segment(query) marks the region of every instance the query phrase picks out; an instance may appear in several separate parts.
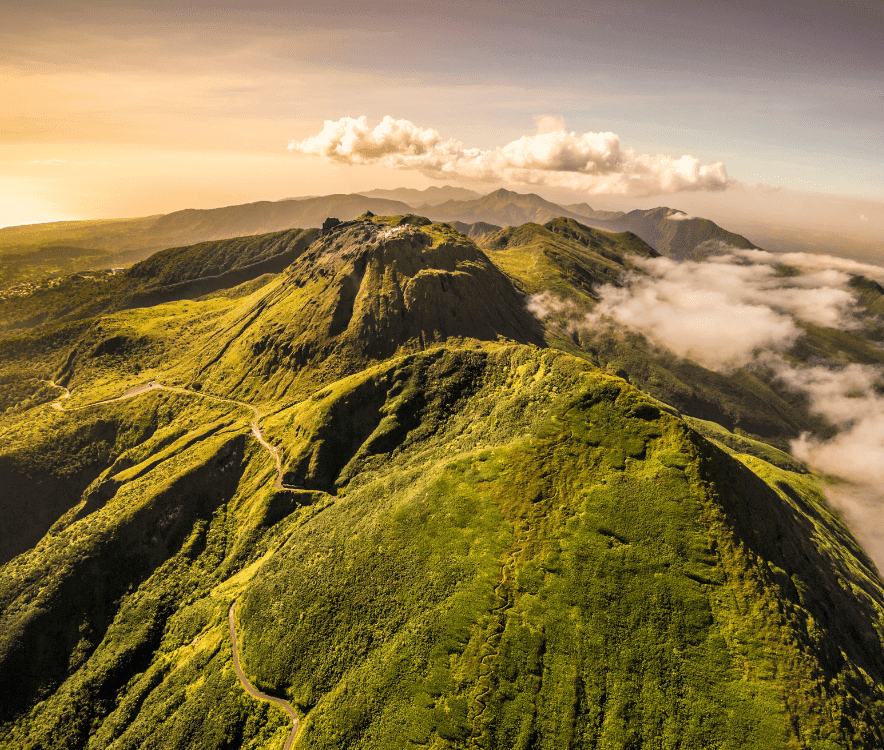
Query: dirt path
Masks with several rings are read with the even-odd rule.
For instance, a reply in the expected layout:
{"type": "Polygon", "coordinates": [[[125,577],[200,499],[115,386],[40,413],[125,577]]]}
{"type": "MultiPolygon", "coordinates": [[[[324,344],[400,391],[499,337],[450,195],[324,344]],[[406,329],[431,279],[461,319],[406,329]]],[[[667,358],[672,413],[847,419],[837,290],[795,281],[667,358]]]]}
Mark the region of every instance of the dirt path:
{"type": "Polygon", "coordinates": [[[231,605],[229,611],[229,627],[232,645],[235,670],[240,681],[247,692],[257,699],[273,703],[284,709],[291,719],[293,726],[284,746],[284,750],[290,750],[298,729],[299,721],[297,714],[289,702],[282,699],[271,696],[259,691],[251,685],[242,670],[239,656],[235,628],[235,612],[236,600],[231,605]]]}
{"type": "MultiPolygon", "coordinates": [[[[277,490],[289,489],[290,491],[298,488],[282,483],[283,473],[281,456],[278,448],[271,445],[264,437],[259,424],[260,414],[257,407],[247,403],[238,401],[179,387],[163,385],[154,380],[144,384],[138,385],[127,390],[119,397],[107,399],[71,409],[63,409],[60,402],[53,403],[52,407],[59,411],[76,411],[97,406],[123,401],[153,390],[161,390],[190,395],[223,403],[227,403],[247,409],[253,413],[253,419],[250,425],[252,434],[274,458],[277,471],[275,486],[277,490]]],[[[65,398],[70,398],[70,392],[65,388],[65,398]]]]}
{"type": "MultiPolygon", "coordinates": [[[[64,391],[63,399],[69,399],[71,395],[70,391],[66,387],[56,384],[54,381],[50,380],[49,383],[51,387],[58,388],[64,391]]],[[[60,402],[53,402],[52,407],[59,411],[63,411],[63,409],[60,402]]]]}

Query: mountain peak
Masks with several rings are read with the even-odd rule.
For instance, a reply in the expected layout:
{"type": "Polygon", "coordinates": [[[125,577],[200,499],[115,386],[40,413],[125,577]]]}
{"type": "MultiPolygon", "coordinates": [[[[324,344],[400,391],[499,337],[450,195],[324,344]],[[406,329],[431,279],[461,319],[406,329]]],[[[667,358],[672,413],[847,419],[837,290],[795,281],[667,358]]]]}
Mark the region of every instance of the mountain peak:
{"type": "Polygon", "coordinates": [[[543,346],[543,333],[537,320],[527,311],[522,294],[470,239],[446,225],[432,224],[423,217],[408,215],[401,217],[371,217],[343,223],[318,239],[287,269],[283,279],[264,296],[241,311],[242,319],[251,321],[230,340],[216,342],[204,353],[209,363],[203,368],[214,392],[247,392],[299,382],[344,375],[399,352],[417,351],[453,338],[492,341],[502,338],[543,346]]]}

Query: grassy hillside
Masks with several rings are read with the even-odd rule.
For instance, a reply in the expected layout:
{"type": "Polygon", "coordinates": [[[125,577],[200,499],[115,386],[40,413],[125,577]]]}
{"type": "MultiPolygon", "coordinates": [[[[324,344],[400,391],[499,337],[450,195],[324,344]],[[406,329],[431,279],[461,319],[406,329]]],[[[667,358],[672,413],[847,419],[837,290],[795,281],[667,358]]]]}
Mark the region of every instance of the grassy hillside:
{"type": "Polygon", "coordinates": [[[317,230],[292,229],[282,232],[217,241],[164,250],[124,271],[117,273],[78,273],[63,279],[52,279],[20,293],[8,293],[0,297],[0,330],[22,330],[60,321],[72,321],[127,308],[148,306],[176,299],[194,298],[243,284],[265,274],[281,272],[319,235],[317,230]]]}
{"type": "Polygon", "coordinates": [[[258,298],[248,298],[227,317],[219,334],[188,355],[177,376],[209,391],[234,395],[249,400],[277,400],[284,394],[307,393],[320,384],[357,371],[374,362],[405,351],[418,350],[450,338],[492,340],[500,337],[541,346],[544,340],[540,324],[525,308],[525,299],[474,243],[444,224],[431,224],[428,220],[407,215],[403,217],[376,217],[344,223],[318,241],[258,298]]]}
{"type": "MultiPolygon", "coordinates": [[[[593,288],[605,283],[617,284],[624,270],[644,272],[629,261],[629,255],[651,256],[656,253],[633,233],[616,234],[590,228],[570,219],[556,219],[543,226],[528,224],[482,237],[478,242],[494,261],[529,294],[552,294],[555,301],[551,308],[542,298],[539,303],[546,307],[547,339],[552,345],[588,358],[600,367],[621,375],[641,389],[690,416],[712,422],[783,449],[805,430],[824,436],[832,434],[833,428],[810,411],[805,395],[789,390],[772,372],[763,368],[741,368],[729,373],[714,372],[651,345],[642,335],[628,331],[575,325],[598,301],[593,288]]],[[[854,362],[865,364],[884,364],[884,353],[875,342],[877,291],[866,283],[863,300],[869,308],[869,330],[852,333],[801,323],[804,334],[787,355],[797,363],[813,361],[854,362]]]]}
{"type": "MultiPolygon", "coordinates": [[[[750,373],[719,376],[669,360],[637,339],[586,340],[542,326],[525,308],[528,293],[551,289],[586,310],[593,304],[592,286],[630,267],[626,253],[654,251],[633,235],[604,233],[565,219],[496,232],[477,244],[445,225],[408,215],[345,222],[300,250],[291,266],[256,288],[112,312],[0,338],[0,377],[35,386],[0,417],[0,509],[8,520],[0,534],[0,749],[281,748],[290,726],[282,710],[250,698],[234,673],[227,614],[233,600],[242,667],[256,688],[291,701],[301,715],[297,748],[681,748],[869,750],[884,747],[884,586],[875,567],[822,497],[820,480],[788,456],[715,420],[690,419],[610,372],[632,351],[629,379],[661,394],[703,393],[703,404],[751,422],[767,414],[774,437],[784,434],[779,421],[807,416],[750,373]],[[184,387],[97,404],[149,379],[184,387]],[[254,438],[252,405],[267,445],[254,438]]],[[[127,283],[156,278],[160,289],[224,275],[224,268],[274,255],[248,238],[214,253],[208,245],[155,258],[127,283]]],[[[807,341],[826,353],[847,345],[810,328],[807,341]]]]}

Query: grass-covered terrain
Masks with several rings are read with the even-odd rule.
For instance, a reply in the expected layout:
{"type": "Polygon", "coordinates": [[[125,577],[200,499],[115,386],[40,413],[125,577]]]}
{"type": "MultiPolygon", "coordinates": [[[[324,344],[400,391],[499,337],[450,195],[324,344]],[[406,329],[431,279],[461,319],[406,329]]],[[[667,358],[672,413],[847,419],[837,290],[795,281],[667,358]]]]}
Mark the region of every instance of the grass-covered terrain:
{"type": "MultiPolygon", "coordinates": [[[[477,241],[493,261],[529,294],[549,294],[566,306],[547,311],[547,337],[552,345],[588,359],[603,368],[627,378],[631,383],[690,416],[722,425],[727,429],[787,450],[789,442],[807,430],[828,437],[834,429],[809,409],[806,396],[789,389],[772,371],[761,366],[743,367],[727,373],[712,371],[650,344],[642,335],[627,330],[574,326],[574,321],[591,311],[597,300],[594,290],[598,285],[617,282],[624,270],[637,271],[629,256],[653,257],[654,251],[631,233],[614,234],[585,227],[570,219],[556,219],[543,226],[530,224],[483,236],[477,241]]],[[[860,305],[868,312],[866,328],[855,333],[801,323],[804,333],[786,355],[792,362],[854,362],[862,364],[884,364],[884,354],[878,342],[884,294],[876,283],[857,276],[852,284],[860,294],[860,305]]]]}
{"type": "MultiPolygon", "coordinates": [[[[850,750],[884,747],[884,586],[875,567],[822,497],[819,479],[778,449],[733,430],[733,420],[685,418],[662,397],[678,390],[677,367],[638,341],[636,359],[673,376],[666,388],[646,388],[622,338],[616,358],[541,325],[525,308],[526,294],[553,288],[576,304],[592,305],[592,280],[615,280],[628,252],[649,251],[633,236],[602,233],[564,221],[488,235],[487,253],[450,227],[407,216],[345,222],[306,247],[287,269],[228,292],[52,324],[0,339],[0,375],[17,388],[0,420],[0,506],[7,521],[0,531],[0,748],[281,748],[291,726],[282,710],[250,698],[234,673],[226,613],[233,600],[242,666],[257,689],[290,700],[302,718],[295,748],[680,748],[850,750]],[[251,410],[212,395],[255,404],[265,438],[281,452],[286,489],[277,490],[275,458],[251,433],[251,410]],[[89,406],[151,379],[185,387],[89,406]],[[623,369],[660,401],[594,363],[623,369]]],[[[720,405],[721,413],[757,415],[781,398],[783,416],[808,414],[747,374],[709,382],[704,403],[720,405]],[[767,394],[759,407],[746,400],[754,392],[767,394]]],[[[220,258],[195,250],[193,270],[175,253],[154,260],[152,277],[201,278],[214,261],[235,266],[245,241],[220,258]]],[[[815,347],[836,346],[830,335],[818,334],[815,347]]]]}
{"type": "Polygon", "coordinates": [[[80,272],[60,279],[54,278],[21,290],[5,293],[0,300],[0,330],[25,330],[53,323],[75,321],[123,309],[150,306],[176,299],[192,299],[244,284],[266,274],[280,272],[296,259],[317,236],[316,230],[294,229],[277,233],[210,242],[164,250],[124,271],[114,273],[80,272]]]}

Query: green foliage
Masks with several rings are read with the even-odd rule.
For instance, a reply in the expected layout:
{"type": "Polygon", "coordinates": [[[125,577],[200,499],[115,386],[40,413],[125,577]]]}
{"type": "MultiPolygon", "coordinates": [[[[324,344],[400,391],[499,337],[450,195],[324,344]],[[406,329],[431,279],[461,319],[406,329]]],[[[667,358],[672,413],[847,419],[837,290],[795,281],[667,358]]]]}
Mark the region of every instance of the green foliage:
{"type": "MultiPolygon", "coordinates": [[[[14,540],[0,569],[0,748],[281,748],[290,726],[282,710],[249,697],[233,670],[226,612],[236,598],[242,665],[255,687],[290,700],[302,715],[297,748],[372,748],[881,748],[884,738],[884,587],[872,563],[822,497],[817,478],[751,432],[779,445],[808,424],[807,407],[762,372],[712,373],[654,350],[636,336],[582,337],[549,328],[549,340],[580,355],[539,347],[542,332],[525,311],[523,293],[554,289],[585,310],[592,305],[592,285],[630,268],[625,252],[649,252],[634,236],[605,234],[563,219],[486,236],[488,256],[448,225],[407,217],[370,217],[343,225],[300,254],[287,272],[242,289],[224,285],[204,298],[137,308],[0,339],[0,374],[10,408],[0,419],[1,512],[14,540]],[[287,488],[276,488],[276,457],[250,435],[253,415],[230,397],[255,402],[264,436],[278,450],[287,488]],[[189,387],[88,406],[151,379],[189,387]],[[59,411],[46,404],[52,379],[72,390],[59,411]],[[655,400],[628,384],[618,373],[662,399],[655,400]]],[[[246,261],[280,257],[258,237],[162,254],[131,277],[168,289],[246,261]]],[[[871,348],[810,328],[806,345],[826,356],[868,357],[871,348]]]]}
{"type": "Polygon", "coordinates": [[[78,271],[112,266],[112,255],[106,251],[63,246],[46,246],[19,253],[6,252],[1,254],[2,260],[0,267],[0,287],[2,298],[24,294],[33,289],[35,285],[44,280],[72,274],[78,271]]]}
{"type": "Polygon", "coordinates": [[[91,317],[111,311],[152,305],[175,299],[192,299],[245,283],[267,273],[278,273],[298,257],[317,236],[317,230],[292,229],[283,232],[210,242],[164,250],[120,273],[77,273],[63,279],[52,279],[15,294],[7,294],[0,299],[0,329],[13,330],[91,317]]]}

